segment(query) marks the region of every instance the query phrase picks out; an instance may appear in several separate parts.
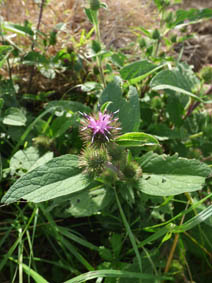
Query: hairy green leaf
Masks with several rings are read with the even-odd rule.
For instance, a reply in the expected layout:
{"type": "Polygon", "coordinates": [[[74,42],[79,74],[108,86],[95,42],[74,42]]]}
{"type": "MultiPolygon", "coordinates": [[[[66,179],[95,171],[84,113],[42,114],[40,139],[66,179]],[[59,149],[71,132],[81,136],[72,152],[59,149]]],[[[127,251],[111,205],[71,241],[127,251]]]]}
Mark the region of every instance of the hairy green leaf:
{"type": "Polygon", "coordinates": [[[122,95],[122,91],[119,85],[115,81],[110,83],[109,83],[101,95],[99,102],[102,105],[107,102],[111,101],[112,103],[108,106],[108,110],[112,112],[119,110],[118,117],[119,115],[119,120],[121,124],[123,133],[128,132],[137,131],[139,127],[140,123],[140,110],[138,94],[136,88],[132,87],[131,86],[128,95],[128,101],[125,100],[122,95]]]}
{"type": "Polygon", "coordinates": [[[196,191],[202,189],[205,182],[205,178],[211,174],[211,170],[209,166],[197,160],[191,160],[184,158],[179,158],[177,154],[170,156],[162,155],[160,156],[154,153],[150,152],[143,156],[140,160],[140,164],[144,173],[142,178],[140,180],[139,187],[141,191],[145,193],[150,195],[165,196],[181,194],[181,193],[188,192],[196,191]]]}
{"type": "Polygon", "coordinates": [[[167,89],[172,90],[176,92],[185,94],[196,99],[197,100],[202,101],[202,99],[194,94],[192,92],[191,85],[190,83],[185,77],[180,70],[163,70],[157,74],[151,81],[150,86],[153,90],[162,90],[167,89]]]}
{"type": "Polygon", "coordinates": [[[57,106],[58,110],[67,111],[78,112],[76,111],[85,112],[87,113],[91,111],[91,109],[87,106],[81,103],[76,101],[61,100],[59,101],[52,101],[47,104],[46,108],[49,109],[57,106]]]}
{"type": "Polygon", "coordinates": [[[144,75],[148,73],[157,67],[158,66],[156,66],[150,62],[146,60],[142,60],[140,61],[134,62],[130,64],[123,67],[120,71],[120,72],[122,79],[126,80],[130,80],[144,75]]]}
{"type": "Polygon", "coordinates": [[[14,126],[24,126],[27,120],[27,119],[25,115],[21,109],[15,107],[11,107],[6,110],[6,111],[3,118],[3,124],[14,126]]]}
{"type": "Polygon", "coordinates": [[[40,202],[55,198],[61,196],[67,195],[85,189],[89,184],[89,182],[85,175],[80,172],[78,161],[78,157],[74,155],[63,155],[65,156],[58,157],[51,160],[45,164],[36,168],[23,176],[12,186],[2,199],[2,203],[11,203],[19,200],[22,198],[34,202],[40,202]]]}

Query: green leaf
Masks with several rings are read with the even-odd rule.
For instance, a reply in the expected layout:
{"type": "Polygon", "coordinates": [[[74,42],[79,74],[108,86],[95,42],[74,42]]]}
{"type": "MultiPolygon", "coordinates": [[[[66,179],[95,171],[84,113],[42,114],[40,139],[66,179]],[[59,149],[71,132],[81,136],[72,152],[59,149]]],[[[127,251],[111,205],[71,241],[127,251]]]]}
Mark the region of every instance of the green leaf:
{"type": "Polygon", "coordinates": [[[211,8],[201,9],[197,9],[191,8],[193,9],[186,10],[178,9],[176,12],[176,18],[174,22],[172,23],[172,27],[179,25],[184,23],[184,21],[187,21],[186,25],[190,24],[190,22],[192,22],[200,20],[206,18],[212,18],[212,10],[211,8]]]}
{"type": "Polygon", "coordinates": [[[2,98],[0,98],[0,114],[1,116],[1,111],[3,107],[4,103],[4,99],[2,98]]]}
{"type": "Polygon", "coordinates": [[[139,99],[138,94],[136,88],[135,88],[131,86],[128,95],[128,101],[125,100],[122,95],[122,91],[120,87],[117,82],[113,81],[113,82],[109,83],[107,87],[103,91],[99,100],[100,104],[102,105],[107,102],[111,101],[112,103],[108,106],[108,110],[112,112],[119,110],[118,117],[119,115],[119,120],[121,124],[122,130],[123,133],[128,132],[136,131],[139,129],[140,123],[140,110],[139,99]]]}
{"type": "Polygon", "coordinates": [[[91,109],[87,106],[79,102],[73,101],[59,100],[61,101],[52,101],[47,104],[46,108],[49,109],[51,108],[58,107],[58,112],[61,108],[62,111],[69,111],[76,112],[81,111],[79,112],[84,112],[88,113],[91,112],[91,109]]]}
{"type": "MultiPolygon", "coordinates": [[[[47,280],[35,271],[30,267],[23,263],[22,262],[22,266],[25,273],[35,280],[36,283],[50,283],[47,280]]],[[[11,258],[9,259],[17,263],[18,265],[18,261],[15,259],[11,258]]]]}
{"type": "Polygon", "coordinates": [[[54,138],[60,137],[63,134],[75,123],[76,119],[75,115],[70,116],[72,117],[67,117],[64,115],[60,117],[58,117],[56,118],[51,125],[50,130],[51,128],[51,136],[54,138]]]}
{"type": "Polygon", "coordinates": [[[123,53],[119,52],[117,53],[113,53],[111,57],[112,62],[118,66],[119,67],[123,67],[126,57],[123,53]]]}
{"type": "Polygon", "coordinates": [[[108,106],[113,102],[109,101],[107,102],[106,102],[101,106],[100,110],[103,114],[106,110],[107,111],[108,106]]]}
{"type": "Polygon", "coordinates": [[[184,158],[179,158],[177,154],[172,156],[162,155],[158,155],[154,153],[150,152],[143,156],[140,160],[140,164],[144,173],[140,181],[139,185],[139,189],[143,192],[150,195],[163,196],[167,196],[180,194],[186,192],[191,192],[196,191],[202,189],[206,178],[211,174],[211,170],[209,166],[197,160],[191,159],[191,160],[184,158]]]}
{"type": "Polygon", "coordinates": [[[38,150],[34,147],[30,147],[24,150],[20,150],[14,154],[10,161],[10,165],[11,175],[13,175],[16,173],[18,173],[18,175],[22,175],[23,174],[30,169],[39,158],[39,154],[38,150]]]}
{"type": "Polygon", "coordinates": [[[5,45],[1,45],[0,48],[0,68],[2,67],[5,61],[6,60],[13,49],[13,47],[11,46],[5,45]]]}
{"type": "Polygon", "coordinates": [[[92,49],[94,53],[97,53],[101,51],[101,44],[98,42],[100,41],[92,40],[92,49]]]}
{"type": "Polygon", "coordinates": [[[158,141],[154,136],[140,132],[133,132],[131,133],[127,133],[120,136],[115,139],[115,142],[122,146],[129,147],[133,147],[150,146],[159,145],[158,141]]]}
{"type": "Polygon", "coordinates": [[[69,239],[74,242],[81,245],[82,246],[87,248],[98,252],[99,251],[99,247],[89,242],[81,237],[76,235],[75,232],[76,231],[72,232],[73,230],[68,227],[65,227],[57,225],[56,228],[61,234],[69,239]]]}
{"type": "Polygon", "coordinates": [[[105,261],[113,261],[113,256],[111,250],[103,246],[100,246],[99,253],[100,257],[105,261]]]}
{"type": "MultiPolygon", "coordinates": [[[[2,96],[13,96],[16,92],[14,87],[13,82],[12,80],[1,80],[0,83],[0,97],[2,96]]],[[[7,98],[8,101],[8,97],[7,98]]]]}
{"type": "Polygon", "coordinates": [[[37,160],[36,161],[29,169],[28,171],[31,171],[40,166],[46,163],[52,159],[53,159],[53,152],[47,152],[37,160]]]}
{"type": "Polygon", "coordinates": [[[2,178],[2,166],[1,153],[0,155],[0,182],[2,178]]]}
{"type": "Polygon", "coordinates": [[[169,114],[170,121],[175,125],[178,127],[180,127],[183,121],[182,118],[183,120],[184,108],[181,99],[182,96],[176,93],[173,93],[167,97],[166,106],[167,113],[169,114]]]}
{"type": "Polygon", "coordinates": [[[113,233],[110,239],[110,241],[112,248],[114,254],[116,258],[120,258],[119,257],[122,247],[123,243],[122,242],[122,238],[120,234],[114,233],[113,233]]]}
{"type": "Polygon", "coordinates": [[[90,82],[88,81],[86,82],[85,83],[76,85],[76,87],[80,87],[81,89],[81,91],[86,92],[98,91],[98,90],[102,89],[101,84],[96,82],[90,81],[90,82]]]}
{"type": "Polygon", "coordinates": [[[120,76],[121,74],[122,79],[130,81],[131,83],[135,83],[140,81],[155,71],[162,67],[163,66],[157,66],[146,60],[143,60],[135,62],[123,67],[120,71],[120,76]]]}
{"type": "Polygon", "coordinates": [[[93,190],[89,191],[88,190],[82,191],[79,192],[74,194],[67,200],[68,196],[62,197],[58,199],[54,200],[54,205],[58,203],[58,207],[56,207],[55,211],[54,211],[57,216],[62,217],[68,217],[71,215],[77,217],[83,217],[90,216],[95,214],[104,208],[108,204],[111,199],[110,196],[104,188],[100,188],[102,189],[93,190]]]}
{"type": "Polygon", "coordinates": [[[172,280],[172,278],[167,276],[157,276],[149,274],[142,273],[130,272],[118,270],[114,270],[110,269],[111,270],[97,270],[88,272],[80,275],[69,280],[64,282],[65,283],[79,283],[86,282],[89,280],[90,280],[101,277],[112,278],[134,278],[154,280],[152,281],[155,282],[155,280],[172,280]]]}
{"type": "Polygon", "coordinates": [[[54,79],[56,77],[56,73],[54,69],[53,70],[52,66],[48,65],[44,65],[46,66],[39,67],[39,70],[41,74],[45,77],[49,79],[54,79]]]}
{"type": "Polygon", "coordinates": [[[43,55],[38,52],[34,51],[30,51],[27,55],[25,55],[23,59],[23,63],[28,64],[33,64],[31,65],[38,64],[44,64],[44,65],[49,63],[49,62],[46,56],[43,55]]]}
{"type": "Polygon", "coordinates": [[[174,229],[174,232],[184,232],[189,230],[193,228],[201,223],[206,221],[208,218],[212,216],[212,205],[211,205],[207,208],[206,208],[197,215],[190,219],[186,222],[183,224],[179,226],[174,229]]]}
{"type": "Polygon", "coordinates": [[[48,283],[48,281],[43,277],[35,271],[30,267],[23,263],[22,262],[23,269],[25,273],[34,279],[36,283],[48,283]]]}
{"type": "Polygon", "coordinates": [[[85,9],[85,13],[89,20],[93,25],[97,23],[97,20],[96,11],[94,11],[91,9],[85,8],[84,11],[85,9]]]}
{"type": "Polygon", "coordinates": [[[191,85],[190,83],[185,77],[180,70],[163,70],[157,74],[151,81],[150,86],[153,90],[162,90],[167,89],[172,90],[176,92],[182,93],[194,98],[199,101],[202,101],[202,99],[195,95],[191,92],[191,85]]]}
{"type": "Polygon", "coordinates": [[[21,109],[20,108],[12,107],[11,107],[6,110],[6,111],[3,118],[3,124],[15,126],[25,126],[27,119],[25,115],[21,109]]]}
{"type": "Polygon", "coordinates": [[[22,198],[34,202],[40,202],[77,192],[86,188],[89,184],[89,182],[85,175],[80,172],[78,161],[78,157],[74,155],[66,155],[54,158],[45,164],[36,168],[18,179],[16,183],[12,185],[8,191],[2,199],[2,203],[11,203],[19,200],[22,198]]]}
{"type": "Polygon", "coordinates": [[[3,22],[2,24],[2,28],[6,30],[8,30],[19,34],[25,36],[33,36],[34,34],[34,33],[30,26],[28,25],[23,26],[16,24],[15,24],[8,22],[3,22]]]}

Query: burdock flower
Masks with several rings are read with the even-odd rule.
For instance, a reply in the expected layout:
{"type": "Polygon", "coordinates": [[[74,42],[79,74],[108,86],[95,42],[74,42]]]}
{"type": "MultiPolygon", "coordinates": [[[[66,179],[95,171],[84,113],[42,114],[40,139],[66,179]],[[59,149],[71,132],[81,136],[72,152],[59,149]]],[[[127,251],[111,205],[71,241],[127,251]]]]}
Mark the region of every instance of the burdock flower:
{"type": "Polygon", "coordinates": [[[83,168],[85,173],[86,173],[91,176],[92,175],[101,174],[105,168],[105,165],[108,163],[109,159],[106,148],[102,147],[98,148],[96,148],[92,146],[87,146],[81,153],[79,160],[79,166],[83,168]]]}
{"type": "Polygon", "coordinates": [[[108,142],[115,138],[119,133],[120,129],[121,131],[120,125],[118,121],[118,118],[114,118],[114,115],[119,112],[117,111],[111,114],[104,112],[105,113],[99,112],[95,115],[88,115],[84,113],[80,113],[82,114],[84,118],[82,122],[81,121],[82,126],[80,132],[81,130],[81,135],[83,139],[87,142],[98,143],[103,143],[108,142]]]}

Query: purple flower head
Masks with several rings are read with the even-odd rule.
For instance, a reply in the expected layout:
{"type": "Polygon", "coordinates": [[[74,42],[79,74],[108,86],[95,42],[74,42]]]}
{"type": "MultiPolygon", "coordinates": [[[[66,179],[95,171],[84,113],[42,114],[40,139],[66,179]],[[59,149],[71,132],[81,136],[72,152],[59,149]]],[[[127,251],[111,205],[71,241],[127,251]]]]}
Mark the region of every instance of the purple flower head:
{"type": "Polygon", "coordinates": [[[104,142],[108,142],[112,139],[118,134],[121,129],[119,124],[118,122],[118,118],[114,118],[114,115],[119,111],[117,111],[113,113],[112,114],[99,112],[98,113],[97,115],[88,115],[84,113],[80,113],[84,116],[84,120],[82,121],[81,134],[83,138],[85,141],[98,142],[102,143],[104,142]]]}

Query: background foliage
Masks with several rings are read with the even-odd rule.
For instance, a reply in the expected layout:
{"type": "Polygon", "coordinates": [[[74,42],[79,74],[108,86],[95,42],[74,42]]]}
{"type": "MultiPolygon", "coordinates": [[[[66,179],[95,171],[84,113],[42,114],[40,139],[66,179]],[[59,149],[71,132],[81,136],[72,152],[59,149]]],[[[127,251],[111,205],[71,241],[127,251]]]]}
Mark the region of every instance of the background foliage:
{"type": "MultiPolygon", "coordinates": [[[[68,36],[65,23],[59,23],[50,31],[41,31],[42,16],[48,13],[48,1],[37,2],[38,20],[36,26],[28,21],[22,23],[9,22],[1,16],[0,27],[1,44],[0,49],[0,189],[1,198],[0,247],[1,251],[0,270],[1,282],[96,282],[161,282],[173,280],[177,282],[210,282],[212,250],[211,241],[211,217],[212,213],[211,198],[211,155],[212,135],[210,104],[212,69],[209,64],[199,67],[184,60],[185,50],[190,39],[196,38],[190,27],[196,23],[209,21],[212,17],[212,9],[183,9],[176,5],[182,1],[155,0],[151,3],[160,20],[158,26],[148,28],[141,25],[134,26],[131,32],[134,39],[118,48],[103,41],[104,35],[100,23],[101,15],[107,15],[111,5],[94,0],[89,0],[82,11],[90,23],[87,31],[81,28],[79,36],[68,38],[69,42],[58,48],[58,39],[68,36]],[[107,158],[102,171],[92,171],[93,176],[87,176],[85,169],[80,162],[86,151],[97,153],[99,149],[83,142],[80,130],[83,113],[90,115],[99,111],[112,113],[118,110],[117,116],[123,132],[117,137],[112,137],[105,147],[107,158]]],[[[93,156],[88,153],[87,162],[93,156]]]]}

